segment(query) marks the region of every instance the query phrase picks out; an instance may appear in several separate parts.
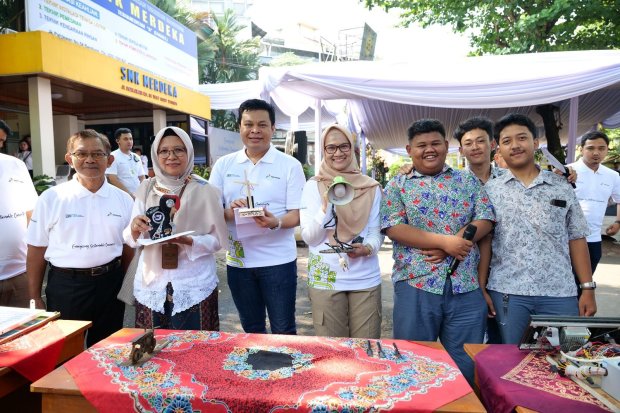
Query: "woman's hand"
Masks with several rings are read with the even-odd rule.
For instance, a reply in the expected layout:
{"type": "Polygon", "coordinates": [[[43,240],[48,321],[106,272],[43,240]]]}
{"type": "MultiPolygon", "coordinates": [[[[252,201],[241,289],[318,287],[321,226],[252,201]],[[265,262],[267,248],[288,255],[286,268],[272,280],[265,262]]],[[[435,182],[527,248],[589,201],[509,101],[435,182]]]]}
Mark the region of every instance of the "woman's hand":
{"type": "Polygon", "coordinates": [[[144,215],[137,215],[132,221],[130,225],[131,233],[134,240],[138,238],[142,232],[149,232],[152,228],[150,225],[150,219],[144,215]]]}
{"type": "Polygon", "coordinates": [[[369,256],[371,253],[370,248],[360,243],[354,243],[350,245],[353,247],[353,250],[346,253],[349,258],[355,258],[369,256]]]}
{"type": "Polygon", "coordinates": [[[176,244],[183,245],[193,246],[193,238],[190,236],[182,236],[164,242],[167,243],[172,243],[176,244]]]}

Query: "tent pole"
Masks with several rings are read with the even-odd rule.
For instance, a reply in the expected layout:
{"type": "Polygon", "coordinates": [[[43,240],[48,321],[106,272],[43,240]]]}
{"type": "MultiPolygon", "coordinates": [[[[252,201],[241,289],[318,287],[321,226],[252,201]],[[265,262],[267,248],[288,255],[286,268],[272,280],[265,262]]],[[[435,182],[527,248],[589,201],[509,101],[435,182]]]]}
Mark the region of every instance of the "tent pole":
{"type": "Polygon", "coordinates": [[[323,142],[321,142],[321,111],[322,103],[321,99],[315,99],[315,136],[314,143],[315,165],[315,177],[319,172],[320,166],[322,161],[321,157],[323,145],[323,142]]]}
{"type": "Polygon", "coordinates": [[[568,135],[567,151],[566,156],[566,163],[570,163],[574,162],[575,158],[576,137],[577,131],[578,108],[579,100],[579,96],[570,98],[569,120],[568,135]]]}
{"type": "Polygon", "coordinates": [[[361,139],[360,144],[360,155],[361,171],[364,176],[367,172],[366,147],[367,143],[365,134],[362,131],[360,134],[361,139]]]}

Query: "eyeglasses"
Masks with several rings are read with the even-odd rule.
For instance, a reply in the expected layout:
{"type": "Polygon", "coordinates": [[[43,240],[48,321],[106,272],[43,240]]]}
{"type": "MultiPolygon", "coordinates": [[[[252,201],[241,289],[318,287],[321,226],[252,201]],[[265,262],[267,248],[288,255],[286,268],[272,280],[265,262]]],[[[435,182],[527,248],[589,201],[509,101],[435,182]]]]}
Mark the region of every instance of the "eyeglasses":
{"type": "Polygon", "coordinates": [[[187,151],[185,148],[174,148],[171,150],[166,149],[158,151],[158,156],[162,158],[169,158],[173,153],[176,158],[181,157],[185,155],[187,151]]]}
{"type": "Polygon", "coordinates": [[[335,153],[338,149],[343,153],[347,153],[351,150],[351,146],[350,143],[343,143],[345,144],[337,145],[326,145],[324,148],[325,152],[330,155],[335,153]]]}
{"type": "Polygon", "coordinates": [[[93,160],[98,161],[108,157],[108,154],[107,154],[103,152],[95,152],[91,153],[83,152],[75,152],[70,154],[72,156],[82,161],[88,159],[86,158],[91,157],[93,160]]]}

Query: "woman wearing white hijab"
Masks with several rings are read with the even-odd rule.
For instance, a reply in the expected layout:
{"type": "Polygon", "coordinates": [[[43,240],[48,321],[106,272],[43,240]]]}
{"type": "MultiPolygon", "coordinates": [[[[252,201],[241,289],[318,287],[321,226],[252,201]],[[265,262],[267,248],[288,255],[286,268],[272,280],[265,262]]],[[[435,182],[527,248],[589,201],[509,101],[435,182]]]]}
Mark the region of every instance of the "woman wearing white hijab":
{"type": "Polygon", "coordinates": [[[136,328],[155,328],[210,330],[219,330],[219,326],[216,264],[214,255],[228,240],[219,190],[200,177],[191,174],[193,168],[194,152],[190,138],[185,131],[176,127],[166,127],[158,132],[151,148],[151,155],[155,176],[142,182],[136,194],[131,223],[124,231],[125,240],[131,245],[136,246],[138,237],[149,239],[159,237],[157,218],[153,212],[166,203],[160,204],[162,196],[173,198],[170,225],[173,234],[189,231],[193,233],[166,242],[145,246],[139,259],[134,284],[134,293],[136,300],[136,328]],[[168,259],[171,255],[165,253],[162,261],[162,250],[173,245],[172,264],[168,259]],[[175,254],[178,262],[174,268],[175,254]],[[149,210],[151,219],[146,215],[149,210]]]}

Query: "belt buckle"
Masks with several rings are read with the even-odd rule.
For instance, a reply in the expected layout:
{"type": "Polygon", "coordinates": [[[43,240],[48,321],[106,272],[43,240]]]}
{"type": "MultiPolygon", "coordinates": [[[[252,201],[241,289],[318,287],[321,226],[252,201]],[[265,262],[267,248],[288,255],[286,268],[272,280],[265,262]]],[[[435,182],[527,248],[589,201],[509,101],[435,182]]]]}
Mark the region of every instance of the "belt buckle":
{"type": "Polygon", "coordinates": [[[106,265],[97,267],[91,269],[91,276],[98,276],[107,272],[108,265],[106,265]]]}

